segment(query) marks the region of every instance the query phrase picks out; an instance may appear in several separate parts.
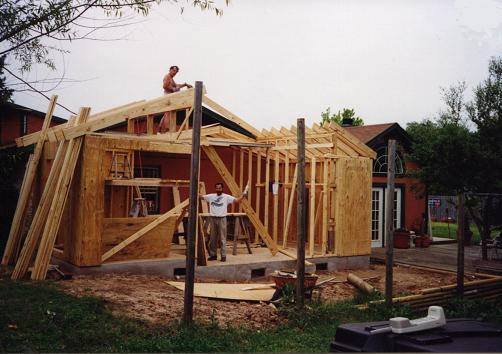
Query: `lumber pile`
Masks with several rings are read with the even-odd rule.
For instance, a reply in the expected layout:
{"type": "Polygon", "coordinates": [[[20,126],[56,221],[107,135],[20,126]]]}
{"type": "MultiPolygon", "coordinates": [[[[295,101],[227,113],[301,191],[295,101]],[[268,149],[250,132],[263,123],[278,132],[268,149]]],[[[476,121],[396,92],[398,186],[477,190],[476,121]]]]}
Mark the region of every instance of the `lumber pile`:
{"type": "MultiPolygon", "coordinates": [[[[433,288],[425,289],[420,292],[420,294],[401,297],[397,297],[393,299],[393,304],[404,304],[408,305],[413,309],[417,311],[425,309],[433,305],[445,305],[454,298],[456,297],[456,284],[433,288]]],[[[491,277],[491,278],[473,281],[464,283],[464,298],[469,299],[482,299],[488,301],[492,301],[501,296],[502,296],[502,277],[491,277]]],[[[375,304],[384,303],[384,300],[370,302],[370,304],[375,304]]]]}

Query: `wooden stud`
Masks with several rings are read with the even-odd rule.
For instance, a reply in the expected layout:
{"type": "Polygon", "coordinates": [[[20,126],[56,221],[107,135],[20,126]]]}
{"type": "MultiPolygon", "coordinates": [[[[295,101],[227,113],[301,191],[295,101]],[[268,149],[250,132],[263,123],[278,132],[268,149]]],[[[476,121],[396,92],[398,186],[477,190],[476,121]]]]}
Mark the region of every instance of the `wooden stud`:
{"type": "Polygon", "coordinates": [[[250,204],[252,204],[252,190],[253,181],[252,183],[253,169],[253,151],[250,149],[249,148],[248,155],[248,193],[247,198],[250,204]]]}
{"type": "MultiPolygon", "coordinates": [[[[242,195],[242,192],[244,188],[243,184],[244,182],[244,151],[241,147],[240,151],[239,162],[239,187],[242,195]]],[[[239,205],[239,212],[242,212],[242,205],[239,205]]]]}
{"type": "MultiPolygon", "coordinates": [[[[261,204],[261,191],[260,187],[261,181],[261,154],[262,156],[261,150],[257,150],[257,167],[256,188],[256,203],[255,201],[256,208],[255,206],[256,213],[259,217],[260,216],[261,204]]],[[[258,243],[259,239],[256,235],[255,237],[254,241],[254,245],[258,243]]]]}
{"type": "Polygon", "coordinates": [[[264,189],[265,197],[264,196],[265,201],[264,212],[264,225],[267,230],[268,233],[269,229],[269,203],[270,193],[269,189],[270,179],[270,155],[268,150],[267,148],[266,157],[265,179],[264,189]]]}
{"type": "Polygon", "coordinates": [[[153,135],[154,133],[154,116],[152,115],[147,115],[146,119],[147,127],[147,135],[153,135]]]}
{"type": "Polygon", "coordinates": [[[290,168],[289,163],[290,165],[289,156],[289,151],[285,152],[284,174],[284,186],[283,190],[284,195],[283,210],[283,225],[282,230],[285,230],[286,221],[287,217],[287,213],[289,202],[289,190],[287,186],[289,183],[289,173],[290,168]]]}
{"type": "Polygon", "coordinates": [[[2,265],[7,265],[12,263],[16,260],[15,258],[14,251],[20,243],[21,235],[24,223],[24,219],[38,166],[40,161],[40,157],[42,153],[44,144],[56,104],[58,96],[53,95],[51,98],[49,105],[37,142],[33,155],[33,158],[28,166],[28,169],[25,182],[21,188],[23,193],[19,197],[8,238],[2,259],[2,265]]]}
{"type": "Polygon", "coordinates": [[[174,140],[178,140],[181,134],[185,128],[188,129],[189,125],[189,118],[191,115],[193,111],[193,105],[186,113],[186,115],[184,120],[181,125],[177,134],[174,140]]]}
{"type": "MultiPolygon", "coordinates": [[[[237,184],[214,148],[210,146],[204,146],[203,149],[223,179],[233,195],[239,195],[240,192],[237,184]]],[[[254,211],[246,198],[241,200],[243,208],[252,224],[253,224],[257,232],[263,240],[273,255],[277,253],[278,249],[276,244],[270,236],[267,230],[261,222],[258,216],[254,211]]]]}
{"type": "MultiPolygon", "coordinates": [[[[236,175],[236,162],[237,156],[236,151],[233,147],[232,149],[232,175],[235,179],[236,175]]],[[[232,203],[231,208],[231,212],[235,212],[235,203],[232,203]]]]}
{"type": "MultiPolygon", "coordinates": [[[[279,222],[278,217],[279,195],[277,190],[277,194],[273,194],[273,238],[276,243],[278,240],[278,224],[279,222]]],[[[274,174],[274,184],[276,184],[279,189],[280,163],[279,151],[276,151],[275,157],[274,174]]]]}
{"type": "Polygon", "coordinates": [[[283,239],[283,248],[287,248],[287,242],[290,225],[290,221],[294,202],[295,189],[296,189],[298,173],[298,166],[296,163],[293,179],[291,192],[286,219],[285,223],[283,239]]]}
{"type": "MultiPolygon", "coordinates": [[[[202,212],[204,213],[208,213],[209,211],[209,209],[207,201],[203,200],[201,200],[201,204],[202,212]]],[[[202,195],[203,195],[207,194],[206,189],[205,183],[204,182],[200,182],[200,190],[202,195]]]]}
{"type": "Polygon", "coordinates": [[[309,253],[310,257],[314,257],[315,245],[315,213],[316,189],[315,183],[316,175],[316,159],[312,157],[310,165],[311,170],[310,183],[310,193],[309,216],[309,253]]]}
{"type": "Polygon", "coordinates": [[[297,132],[298,154],[298,174],[297,187],[298,191],[297,196],[297,258],[296,273],[297,275],[296,284],[295,300],[297,309],[302,309],[304,305],[305,295],[305,285],[304,281],[305,277],[305,248],[306,226],[306,198],[305,175],[305,121],[302,117],[297,120],[298,128],[297,132]]]}
{"type": "Polygon", "coordinates": [[[136,133],[135,132],[135,119],[128,119],[127,122],[127,133],[132,134],[136,133]]]}
{"type": "Polygon", "coordinates": [[[321,250],[321,254],[326,255],[327,248],[328,230],[328,212],[329,208],[328,203],[328,197],[329,191],[328,187],[329,171],[329,162],[326,160],[324,160],[323,165],[323,186],[322,203],[323,207],[322,212],[322,217],[321,250]]]}

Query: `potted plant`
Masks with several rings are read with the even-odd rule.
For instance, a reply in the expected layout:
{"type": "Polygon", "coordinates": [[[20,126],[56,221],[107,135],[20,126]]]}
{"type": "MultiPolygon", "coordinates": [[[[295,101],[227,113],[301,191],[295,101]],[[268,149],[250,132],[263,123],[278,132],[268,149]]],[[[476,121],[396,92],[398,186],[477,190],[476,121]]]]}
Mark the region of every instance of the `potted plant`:
{"type": "Polygon", "coordinates": [[[410,233],[407,229],[403,228],[399,228],[394,231],[394,248],[405,249],[410,248],[410,233]]]}

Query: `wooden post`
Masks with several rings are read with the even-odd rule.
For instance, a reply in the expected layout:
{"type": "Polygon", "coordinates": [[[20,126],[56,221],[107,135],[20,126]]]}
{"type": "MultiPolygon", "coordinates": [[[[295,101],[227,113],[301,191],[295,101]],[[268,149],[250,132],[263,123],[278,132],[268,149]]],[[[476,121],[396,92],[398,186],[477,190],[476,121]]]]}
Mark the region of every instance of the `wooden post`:
{"type": "Polygon", "coordinates": [[[191,170],[190,173],[189,210],[186,255],[186,270],[184,300],[184,311],[183,320],[186,325],[192,323],[193,317],[193,308],[195,261],[195,245],[197,229],[197,225],[198,203],[199,199],[198,192],[199,182],[200,142],[200,138],[202,115],[202,105],[203,83],[200,81],[196,81],[195,85],[193,125],[192,136],[191,170]]]}
{"type": "Polygon", "coordinates": [[[268,149],[267,148],[266,157],[265,182],[264,189],[265,196],[264,197],[265,202],[264,209],[264,225],[267,230],[268,233],[269,231],[269,201],[270,195],[269,191],[270,173],[270,154],[268,149]]]}
{"type": "Polygon", "coordinates": [[[323,186],[322,203],[323,207],[322,214],[322,242],[321,251],[322,255],[326,254],[327,247],[328,231],[328,193],[329,195],[328,184],[329,172],[328,168],[330,163],[325,159],[323,163],[323,186]]]}
{"type": "Polygon", "coordinates": [[[393,216],[394,208],[394,190],[395,168],[395,161],[396,141],[392,139],[388,141],[388,152],[387,161],[388,165],[387,176],[386,207],[385,206],[386,251],[386,273],[385,296],[385,301],[386,305],[392,305],[393,291],[393,243],[394,220],[393,216]]]}
{"type": "MultiPolygon", "coordinates": [[[[261,154],[262,156],[261,150],[257,150],[257,167],[256,188],[255,206],[256,213],[260,218],[261,196],[261,192],[259,184],[261,184],[261,154]]],[[[254,244],[256,244],[259,242],[259,238],[255,232],[255,235],[254,244]]]]}
{"type": "Polygon", "coordinates": [[[465,228],[464,195],[463,193],[459,193],[458,198],[457,221],[458,219],[457,240],[457,289],[456,289],[458,297],[463,297],[464,291],[464,254],[465,228]]]}
{"type": "Polygon", "coordinates": [[[153,135],[154,133],[154,116],[152,115],[147,115],[146,119],[147,125],[147,135],[153,135]]]}
{"type": "Polygon", "coordinates": [[[279,189],[280,166],[280,155],[279,151],[276,151],[274,165],[274,183],[277,187],[277,194],[273,194],[273,223],[272,227],[273,231],[273,238],[276,243],[278,240],[278,225],[279,221],[278,219],[279,197],[279,193],[278,189],[279,189]]]}
{"type": "Polygon", "coordinates": [[[305,245],[306,223],[306,208],[305,199],[306,195],[305,184],[305,122],[304,118],[299,118],[297,121],[297,138],[298,150],[297,154],[298,164],[298,171],[297,188],[298,192],[297,197],[297,270],[296,293],[296,302],[297,308],[302,309],[304,305],[304,297],[305,289],[304,285],[305,273],[305,245]]]}

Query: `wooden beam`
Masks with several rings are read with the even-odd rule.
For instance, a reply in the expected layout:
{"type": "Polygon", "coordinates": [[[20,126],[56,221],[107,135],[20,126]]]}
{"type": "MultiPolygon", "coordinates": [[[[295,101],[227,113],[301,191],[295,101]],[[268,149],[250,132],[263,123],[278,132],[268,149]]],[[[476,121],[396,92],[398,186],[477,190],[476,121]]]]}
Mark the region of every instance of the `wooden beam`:
{"type": "Polygon", "coordinates": [[[135,178],[131,179],[108,179],[105,181],[105,185],[114,186],[140,186],[145,187],[143,186],[156,187],[188,187],[190,181],[186,180],[175,180],[155,178],[135,178]]]}
{"type": "MultiPolygon", "coordinates": [[[[327,148],[331,148],[335,145],[332,143],[314,143],[310,144],[306,144],[306,149],[310,149],[327,148]]],[[[294,150],[297,149],[297,145],[284,145],[282,146],[276,146],[271,148],[271,150],[278,151],[290,150],[294,150]]]]}
{"type": "Polygon", "coordinates": [[[127,122],[127,133],[132,134],[136,133],[135,132],[135,119],[129,119],[127,122]]]}
{"type": "Polygon", "coordinates": [[[12,263],[17,259],[14,251],[20,243],[24,220],[35,177],[38,167],[44,144],[51,121],[57,100],[57,96],[53,95],[51,98],[49,105],[35,149],[33,153],[33,157],[27,168],[28,170],[22,188],[22,194],[20,194],[17,204],[15,213],[12,222],[8,238],[2,259],[2,265],[7,265],[12,263]]]}
{"type": "Polygon", "coordinates": [[[315,245],[315,214],[316,188],[315,184],[316,174],[316,159],[312,157],[310,167],[311,167],[310,186],[310,192],[309,215],[309,253],[310,257],[314,257],[315,245]]]}
{"type": "MultiPolygon", "coordinates": [[[[223,179],[233,195],[240,195],[241,192],[238,186],[214,148],[206,145],[203,149],[223,179]]],[[[245,197],[241,202],[244,210],[248,216],[249,219],[254,226],[257,232],[263,240],[273,255],[274,255],[278,252],[277,245],[270,236],[267,230],[261,222],[258,216],[254,211],[245,197]]]]}
{"type": "MultiPolygon", "coordinates": [[[[65,140],[63,130],[73,125],[67,123],[54,126],[48,130],[48,137],[52,137],[53,140],[48,140],[52,142],[65,140]]],[[[16,143],[18,147],[28,146],[37,143],[41,133],[40,131],[34,133],[23,136],[16,139],[16,143]]],[[[89,117],[89,120],[97,120],[108,114],[133,106],[145,101],[143,100],[134,102],[118,107],[98,113],[89,117]]]]}
{"type": "Polygon", "coordinates": [[[203,103],[214,110],[218,112],[227,118],[240,126],[257,137],[261,136],[260,132],[252,126],[236,115],[226,109],[205,95],[203,98],[203,103]]]}
{"type": "Polygon", "coordinates": [[[179,214],[182,210],[188,206],[188,199],[187,199],[180,204],[179,204],[150,223],[127,238],[126,239],[103,254],[101,258],[102,262],[106,261],[108,259],[144,235],[165,221],[169,218],[179,214]]]}

